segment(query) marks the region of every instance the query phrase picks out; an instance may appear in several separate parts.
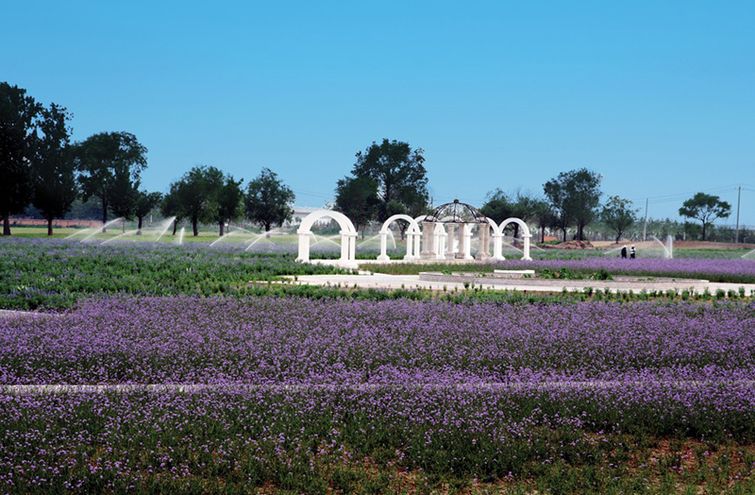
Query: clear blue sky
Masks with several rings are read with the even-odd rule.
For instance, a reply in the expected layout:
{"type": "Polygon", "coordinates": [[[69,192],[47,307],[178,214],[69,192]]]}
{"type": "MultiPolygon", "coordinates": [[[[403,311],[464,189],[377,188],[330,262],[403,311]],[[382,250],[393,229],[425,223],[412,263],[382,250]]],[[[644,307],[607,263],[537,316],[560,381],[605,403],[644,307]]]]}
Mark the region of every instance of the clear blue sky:
{"type": "Polygon", "coordinates": [[[755,225],[755,1],[544,2],[406,2],[135,2],[22,1],[2,4],[0,79],[25,87],[42,102],[57,102],[71,109],[76,140],[100,131],[132,131],[149,149],[149,166],[142,181],[147,188],[162,191],[192,165],[209,163],[248,180],[264,166],[274,169],[296,191],[299,205],[318,206],[332,198],[335,181],[350,172],[355,152],[384,137],[403,140],[425,149],[433,198],[437,203],[457,198],[479,204],[492,188],[541,192],[542,183],[563,170],[586,166],[604,175],[604,192],[634,199],[640,208],[649,195],[651,216],[673,216],[687,193],[711,190],[734,202],[734,184],[744,184],[742,220],[755,225]]]}

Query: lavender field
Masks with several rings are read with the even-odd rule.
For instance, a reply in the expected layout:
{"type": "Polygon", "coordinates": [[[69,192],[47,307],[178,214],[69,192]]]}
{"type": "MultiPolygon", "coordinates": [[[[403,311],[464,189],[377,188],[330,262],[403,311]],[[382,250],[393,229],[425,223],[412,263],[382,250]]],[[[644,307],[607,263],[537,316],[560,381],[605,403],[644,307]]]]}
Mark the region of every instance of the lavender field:
{"type": "Polygon", "coordinates": [[[195,493],[288,490],[293,493],[363,493],[446,491],[479,492],[641,493],[676,492],[684,486],[746,494],[753,489],[752,469],[755,462],[755,305],[750,301],[707,303],[458,304],[401,300],[360,302],[290,298],[119,297],[89,300],[59,315],[0,319],[0,491],[24,493],[48,489],[117,492],[176,490],[195,493]]]}
{"type": "MultiPolygon", "coordinates": [[[[755,259],[700,259],[694,258],[664,259],[656,258],[626,259],[603,257],[591,257],[583,259],[549,259],[530,261],[510,260],[484,265],[475,264],[454,266],[454,271],[491,271],[495,269],[532,269],[541,272],[545,269],[558,271],[564,269],[579,273],[594,273],[602,270],[612,275],[621,274],[654,277],[705,279],[716,282],[755,283],[755,259]]],[[[402,265],[382,265],[374,268],[382,273],[417,273],[421,271],[440,271],[448,268],[444,265],[433,265],[406,264],[402,265]]]]}

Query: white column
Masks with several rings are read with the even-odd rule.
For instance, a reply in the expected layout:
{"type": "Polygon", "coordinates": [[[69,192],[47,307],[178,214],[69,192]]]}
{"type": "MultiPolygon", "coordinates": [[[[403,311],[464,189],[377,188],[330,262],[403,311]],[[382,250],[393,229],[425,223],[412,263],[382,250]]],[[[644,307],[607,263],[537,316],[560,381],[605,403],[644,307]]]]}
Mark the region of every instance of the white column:
{"type": "Polygon", "coordinates": [[[463,259],[468,260],[474,259],[471,255],[471,248],[472,228],[472,224],[464,224],[462,232],[463,236],[462,247],[463,259]]]}
{"type": "Polygon", "coordinates": [[[348,261],[349,259],[350,246],[349,245],[349,233],[342,230],[340,231],[341,237],[341,243],[340,245],[341,249],[341,253],[340,260],[344,262],[348,261]]]}
{"type": "Polygon", "coordinates": [[[421,241],[422,235],[418,232],[414,234],[414,240],[413,259],[418,259],[420,258],[421,250],[421,241]]]}
{"type": "Polygon", "coordinates": [[[483,260],[489,258],[489,239],[490,225],[486,223],[484,224],[479,224],[478,229],[480,246],[476,258],[479,260],[483,260]]]}
{"type": "Polygon", "coordinates": [[[524,234],[523,237],[524,244],[523,251],[523,255],[522,260],[533,260],[530,256],[530,242],[531,234],[524,234]]]}
{"type": "Polygon", "coordinates": [[[356,241],[357,237],[357,233],[355,232],[353,233],[349,233],[349,250],[348,252],[350,261],[355,261],[356,241]]]}
{"type": "Polygon", "coordinates": [[[503,234],[495,231],[492,235],[493,239],[493,258],[497,260],[506,260],[502,253],[502,246],[503,234]]]}
{"type": "Polygon", "coordinates": [[[415,234],[411,232],[407,232],[406,237],[406,253],[404,257],[405,260],[409,260],[414,258],[414,240],[415,234]]]}
{"type": "Polygon", "coordinates": [[[310,246],[310,232],[298,232],[298,255],[295,261],[305,262],[309,262],[310,246]]]}
{"type": "Polygon", "coordinates": [[[447,236],[443,223],[437,223],[434,230],[435,246],[435,259],[445,259],[446,244],[446,240],[447,236]]]}
{"type": "Polygon", "coordinates": [[[423,250],[421,251],[420,256],[424,258],[429,258],[433,257],[434,253],[435,245],[434,243],[436,239],[435,234],[435,223],[426,221],[422,223],[422,231],[423,241],[422,246],[423,250]]]}
{"type": "Polygon", "coordinates": [[[452,223],[448,224],[447,236],[446,238],[447,242],[445,253],[445,258],[454,258],[454,242],[456,225],[452,223]]]}
{"type": "Polygon", "coordinates": [[[389,258],[387,254],[387,239],[388,235],[387,232],[381,232],[379,233],[380,237],[380,253],[376,260],[381,261],[389,261],[389,258]]]}

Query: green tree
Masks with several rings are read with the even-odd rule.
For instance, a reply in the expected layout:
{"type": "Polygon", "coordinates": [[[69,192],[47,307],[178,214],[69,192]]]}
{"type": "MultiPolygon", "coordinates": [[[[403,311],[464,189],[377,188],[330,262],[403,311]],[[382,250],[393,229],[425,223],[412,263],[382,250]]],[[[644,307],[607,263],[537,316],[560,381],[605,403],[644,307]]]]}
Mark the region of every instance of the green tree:
{"type": "MultiPolygon", "coordinates": [[[[536,206],[540,200],[534,196],[529,194],[517,191],[514,201],[511,205],[512,209],[512,216],[520,219],[529,224],[533,219],[537,218],[536,206]]],[[[514,230],[514,239],[520,239],[519,232],[519,225],[516,223],[511,224],[514,230]]]]}
{"type": "Polygon", "coordinates": [[[584,241],[584,228],[594,219],[601,195],[600,187],[602,176],[585,168],[560,173],[556,178],[552,179],[544,184],[544,191],[552,206],[559,217],[559,226],[563,232],[563,238],[565,242],[567,228],[574,222],[577,228],[576,238],[584,241]]]}
{"type": "Polygon", "coordinates": [[[11,235],[10,222],[10,215],[22,212],[30,202],[33,188],[33,182],[30,167],[33,149],[35,122],[42,107],[32,97],[27,95],[25,89],[2,82],[0,86],[0,213],[3,219],[3,235],[11,235]]]}
{"type": "Polygon", "coordinates": [[[82,188],[82,196],[85,201],[91,197],[98,197],[102,206],[103,232],[108,216],[108,210],[112,209],[117,216],[130,217],[136,200],[141,174],[147,165],[146,157],[147,149],[141,145],[133,134],[125,132],[103,132],[91,136],[76,146],[77,167],[80,172],[79,180],[82,188]]]}
{"type": "Polygon", "coordinates": [[[719,196],[698,192],[691,198],[685,201],[679,210],[679,214],[684,217],[695,219],[701,222],[701,231],[702,241],[706,240],[707,228],[718,218],[726,218],[730,215],[731,209],[731,205],[727,202],[721,200],[719,196]]]}
{"type": "Polygon", "coordinates": [[[295,199],[294,192],[280,180],[276,173],[267,168],[263,168],[259,176],[253,180],[249,182],[245,198],[246,216],[253,222],[262,225],[266,232],[270,230],[274,224],[280,226],[286,221],[291,220],[293,213],[292,205],[295,199]]]}
{"type": "Polygon", "coordinates": [[[377,190],[377,182],[370,177],[345,177],[342,179],[338,180],[336,188],[335,209],[350,218],[354,224],[357,230],[363,229],[368,223],[376,217],[377,212],[377,208],[380,202],[377,190]]]}
{"type": "Polygon", "coordinates": [[[383,221],[388,218],[388,204],[392,201],[396,201],[404,205],[408,214],[415,216],[425,210],[428,202],[429,196],[427,189],[428,180],[426,170],[424,166],[425,159],[421,148],[413,149],[408,143],[384,139],[379,145],[375,142],[363,152],[357,152],[352,174],[355,178],[362,177],[368,177],[374,180],[377,185],[379,202],[377,210],[378,220],[383,221]]]}
{"type": "MultiPolygon", "coordinates": [[[[500,189],[496,189],[488,194],[485,204],[479,209],[483,214],[492,219],[499,224],[507,218],[514,217],[519,218],[527,223],[536,217],[535,205],[538,200],[534,196],[517,192],[513,200],[500,189]]],[[[509,226],[513,229],[513,235],[515,239],[519,239],[519,225],[514,223],[509,226]]]]}
{"type": "Polygon", "coordinates": [[[499,224],[504,220],[512,216],[513,216],[514,208],[510,199],[501,189],[497,189],[488,193],[486,201],[479,210],[486,216],[490,218],[499,224]]]}
{"type": "Polygon", "coordinates": [[[215,221],[217,217],[217,201],[218,191],[223,185],[223,173],[215,167],[207,166],[196,166],[191,169],[180,179],[171,185],[171,201],[176,203],[176,211],[175,216],[190,219],[193,235],[198,236],[198,222],[215,221]]]}
{"type": "Polygon", "coordinates": [[[539,199],[532,204],[533,213],[538,225],[540,242],[543,243],[545,235],[545,229],[553,227],[558,225],[558,217],[554,212],[550,204],[546,201],[539,199]]]}
{"type": "Polygon", "coordinates": [[[148,193],[143,191],[138,191],[136,197],[134,208],[134,213],[137,219],[138,224],[137,227],[137,235],[141,235],[143,222],[143,218],[160,205],[163,198],[161,193],[155,192],[148,193]]]}
{"type": "Polygon", "coordinates": [[[33,183],[32,196],[32,203],[37,208],[47,221],[48,236],[53,236],[53,219],[62,218],[70,209],[78,194],[75,173],[75,162],[70,144],[70,129],[67,124],[70,117],[65,108],[59,106],[53,103],[50,107],[41,110],[37,128],[38,132],[34,141],[34,152],[32,160],[33,183]]]}
{"type": "Polygon", "coordinates": [[[167,218],[174,217],[173,224],[172,235],[175,236],[176,234],[177,227],[183,218],[183,211],[181,208],[181,200],[180,196],[181,190],[181,184],[178,182],[173,182],[170,187],[169,193],[164,196],[160,205],[160,210],[162,215],[167,218]]]}
{"type": "Polygon", "coordinates": [[[243,179],[237,181],[229,175],[224,178],[222,185],[217,189],[215,201],[216,201],[215,218],[219,226],[219,236],[223,237],[224,233],[225,224],[239,217],[243,208],[243,200],[244,196],[241,187],[243,179]]]}
{"type": "Polygon", "coordinates": [[[616,233],[615,243],[618,243],[624,233],[628,229],[636,222],[636,210],[632,208],[632,201],[616,196],[611,196],[603,207],[600,216],[601,220],[616,233]]]}

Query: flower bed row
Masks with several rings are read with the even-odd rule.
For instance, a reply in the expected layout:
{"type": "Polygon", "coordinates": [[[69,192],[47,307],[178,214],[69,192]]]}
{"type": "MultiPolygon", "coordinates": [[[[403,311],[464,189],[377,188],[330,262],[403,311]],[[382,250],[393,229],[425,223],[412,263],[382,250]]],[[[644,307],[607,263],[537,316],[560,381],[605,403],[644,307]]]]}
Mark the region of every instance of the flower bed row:
{"type": "Polygon", "coordinates": [[[553,271],[568,270],[576,274],[595,274],[603,271],[613,275],[623,274],[640,276],[700,279],[706,279],[714,282],[755,283],[755,259],[660,259],[644,258],[638,259],[626,259],[602,257],[591,257],[583,259],[560,260],[548,259],[528,261],[512,260],[486,264],[451,265],[441,264],[407,264],[371,265],[363,267],[381,273],[404,274],[415,274],[421,271],[441,271],[451,269],[455,271],[491,271],[495,269],[532,269],[536,271],[546,269],[553,271]]]}
{"type": "Polygon", "coordinates": [[[685,381],[714,375],[716,370],[752,372],[755,367],[755,302],[682,303],[674,304],[588,302],[576,304],[459,304],[402,300],[356,301],[256,297],[247,299],[177,297],[173,298],[112,298],[91,300],[67,313],[30,318],[0,319],[0,384],[49,383],[362,383],[404,382],[503,382],[517,380],[607,379],[624,374],[676,374],[685,381]]]}

